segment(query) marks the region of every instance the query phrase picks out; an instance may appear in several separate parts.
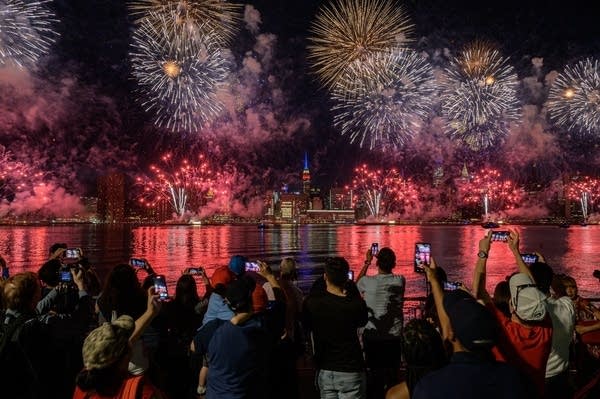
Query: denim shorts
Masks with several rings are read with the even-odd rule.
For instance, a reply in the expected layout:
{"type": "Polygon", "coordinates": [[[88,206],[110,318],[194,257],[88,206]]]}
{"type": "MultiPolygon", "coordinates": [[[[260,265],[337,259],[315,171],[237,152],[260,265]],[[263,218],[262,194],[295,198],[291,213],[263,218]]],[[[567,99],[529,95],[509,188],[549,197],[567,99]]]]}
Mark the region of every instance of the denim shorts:
{"type": "Polygon", "coordinates": [[[319,370],[316,377],[317,386],[319,390],[321,399],[366,399],[366,376],[364,372],[345,372],[326,370],[319,370]]]}

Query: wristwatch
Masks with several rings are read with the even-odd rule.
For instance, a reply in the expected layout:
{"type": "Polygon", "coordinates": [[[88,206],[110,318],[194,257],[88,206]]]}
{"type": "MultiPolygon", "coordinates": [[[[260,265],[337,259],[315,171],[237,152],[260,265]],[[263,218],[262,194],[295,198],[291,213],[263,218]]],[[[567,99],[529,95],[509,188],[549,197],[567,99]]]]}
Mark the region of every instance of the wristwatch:
{"type": "Polygon", "coordinates": [[[488,253],[484,251],[479,251],[477,255],[480,258],[484,259],[488,257],[488,253]]]}

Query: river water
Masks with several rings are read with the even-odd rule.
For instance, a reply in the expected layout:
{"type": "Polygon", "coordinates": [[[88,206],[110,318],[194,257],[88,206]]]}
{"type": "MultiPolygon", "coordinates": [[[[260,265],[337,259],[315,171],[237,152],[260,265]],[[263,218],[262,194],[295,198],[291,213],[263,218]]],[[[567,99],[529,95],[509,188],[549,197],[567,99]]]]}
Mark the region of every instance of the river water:
{"type": "MultiPolygon", "coordinates": [[[[191,266],[204,266],[210,274],[217,267],[227,263],[231,255],[240,254],[276,265],[283,256],[294,256],[302,268],[300,285],[305,291],[315,277],[315,270],[328,256],[344,256],[357,274],[362,264],[365,252],[373,242],[378,242],[380,248],[388,246],[395,250],[398,261],[394,272],[403,274],[407,280],[406,296],[423,296],[426,286],[423,275],[413,272],[414,243],[422,241],[431,243],[433,256],[446,271],[451,281],[464,281],[470,286],[479,242],[486,231],[479,226],[429,226],[359,225],[327,226],[323,225],[271,226],[262,230],[253,225],[239,226],[144,226],[140,227],[100,225],[58,225],[54,226],[0,226],[0,252],[7,260],[13,273],[26,270],[36,271],[47,257],[48,248],[54,242],[64,242],[73,247],[80,247],[102,276],[106,276],[111,267],[132,257],[144,257],[151,263],[157,272],[166,275],[172,294],[174,285],[184,268],[191,266]]],[[[550,226],[514,226],[521,234],[521,252],[541,252],[556,272],[567,273],[576,279],[583,296],[600,297],[600,282],[592,277],[593,269],[600,269],[600,226],[573,226],[567,229],[550,226]]],[[[492,247],[488,268],[488,291],[492,291],[496,283],[514,271],[516,267],[506,244],[495,242],[492,247]]],[[[368,274],[376,273],[374,262],[368,274]]]]}

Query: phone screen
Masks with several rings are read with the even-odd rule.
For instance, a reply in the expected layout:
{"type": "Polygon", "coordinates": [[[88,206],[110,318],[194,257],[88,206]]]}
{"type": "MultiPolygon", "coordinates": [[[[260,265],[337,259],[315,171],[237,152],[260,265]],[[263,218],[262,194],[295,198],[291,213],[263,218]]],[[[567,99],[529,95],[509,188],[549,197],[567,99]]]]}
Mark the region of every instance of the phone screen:
{"type": "Polygon", "coordinates": [[[372,255],[375,256],[377,255],[379,251],[379,247],[378,243],[372,243],[371,250],[372,255]]]}
{"type": "Polygon", "coordinates": [[[203,273],[203,268],[199,267],[192,267],[188,268],[188,274],[193,275],[202,275],[203,273]]]}
{"type": "Polygon", "coordinates": [[[348,270],[347,278],[348,276],[348,280],[352,280],[353,282],[354,278],[354,273],[351,269],[349,272],[348,270]]]}
{"type": "Polygon", "coordinates": [[[147,265],[146,264],[145,260],[136,258],[131,258],[130,261],[130,265],[135,268],[143,268],[147,265]]]}
{"type": "Polygon", "coordinates": [[[257,262],[246,262],[245,265],[245,270],[248,271],[258,272],[260,270],[259,266],[257,262]]]}
{"type": "Polygon", "coordinates": [[[80,258],[81,254],[80,250],[76,248],[65,249],[65,258],[72,259],[76,259],[80,258]]]}
{"type": "Polygon", "coordinates": [[[415,243],[415,254],[414,267],[414,271],[418,273],[424,273],[425,271],[422,264],[428,265],[430,264],[431,254],[431,244],[427,243],[415,243]]]}
{"type": "Polygon", "coordinates": [[[492,231],[491,240],[492,241],[496,241],[507,242],[509,237],[510,233],[509,231],[492,231]]]}
{"type": "Polygon", "coordinates": [[[452,291],[457,289],[460,288],[461,284],[460,282],[444,282],[444,290],[452,291]]]}
{"type": "Polygon", "coordinates": [[[161,275],[157,275],[159,276],[155,276],[153,280],[155,293],[159,295],[159,300],[163,301],[167,299],[168,299],[168,293],[165,276],[161,275]]]}
{"type": "Polygon", "coordinates": [[[527,254],[521,254],[522,260],[523,258],[524,263],[528,264],[532,264],[537,262],[538,261],[538,257],[537,254],[529,253],[525,253],[527,254]]]}
{"type": "Polygon", "coordinates": [[[70,271],[71,270],[60,270],[59,275],[60,273],[60,281],[63,282],[71,282],[72,280],[72,275],[70,271]]]}

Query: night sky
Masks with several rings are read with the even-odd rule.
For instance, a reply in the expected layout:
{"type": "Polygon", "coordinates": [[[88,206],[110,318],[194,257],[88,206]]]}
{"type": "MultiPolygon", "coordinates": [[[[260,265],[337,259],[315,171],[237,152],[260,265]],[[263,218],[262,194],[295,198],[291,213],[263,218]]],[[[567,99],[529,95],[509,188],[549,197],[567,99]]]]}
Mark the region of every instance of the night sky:
{"type": "MultiPolygon", "coordinates": [[[[54,26],[61,36],[37,69],[29,73],[4,69],[0,74],[0,128],[3,132],[0,141],[15,156],[48,172],[59,185],[74,194],[95,194],[97,176],[112,171],[123,171],[133,176],[142,172],[164,152],[190,154],[201,151],[217,162],[234,162],[249,180],[245,195],[254,195],[267,188],[277,188],[283,183],[298,184],[304,150],[309,152],[314,181],[321,186],[349,183],[352,169],[360,162],[370,162],[379,166],[397,165],[409,176],[424,180],[429,179],[434,168],[441,165],[450,173],[457,173],[463,164],[508,166],[525,184],[537,179],[547,184],[558,176],[566,163],[575,171],[597,173],[600,160],[588,148],[598,145],[594,139],[573,139],[545,126],[536,134],[516,144],[510,137],[500,150],[476,153],[451,144],[438,133],[416,139],[415,143],[392,153],[365,150],[348,143],[333,126],[327,92],[317,84],[306,62],[306,40],[310,24],[323,1],[260,0],[248,2],[261,14],[260,32],[252,33],[243,26],[231,49],[240,70],[245,57],[254,57],[262,63],[265,74],[249,77],[240,72],[238,79],[249,94],[244,106],[260,115],[271,111],[279,121],[272,130],[254,131],[243,123],[224,123],[200,132],[175,133],[155,128],[152,115],[145,112],[136,101],[136,83],[132,77],[128,55],[134,25],[124,1],[90,0],[54,0],[53,6],[60,21],[54,26]],[[274,34],[270,43],[271,61],[253,51],[259,34],[274,34]],[[276,77],[276,89],[283,93],[284,100],[277,102],[272,99],[273,88],[266,85],[269,74],[276,77]]],[[[512,60],[520,79],[532,77],[543,87],[546,75],[584,57],[597,57],[600,53],[600,14],[592,9],[592,2],[580,0],[557,3],[542,1],[474,1],[414,0],[403,3],[415,25],[414,48],[430,55],[435,67],[443,68],[447,58],[444,54],[454,54],[473,39],[488,39],[512,60]],[[535,72],[531,60],[543,57],[543,66],[535,72]]],[[[536,93],[523,89],[522,101],[541,111],[544,103],[545,86],[536,93]]]]}

